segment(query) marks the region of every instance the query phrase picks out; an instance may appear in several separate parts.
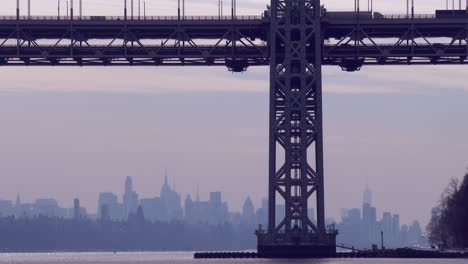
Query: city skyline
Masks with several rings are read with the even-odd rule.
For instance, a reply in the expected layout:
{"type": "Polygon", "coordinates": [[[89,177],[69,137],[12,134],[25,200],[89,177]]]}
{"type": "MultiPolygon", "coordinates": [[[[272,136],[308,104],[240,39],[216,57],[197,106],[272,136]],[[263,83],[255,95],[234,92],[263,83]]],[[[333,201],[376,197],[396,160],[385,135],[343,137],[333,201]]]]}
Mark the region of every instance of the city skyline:
{"type": "MultiPolygon", "coordinates": [[[[14,211],[18,204],[32,205],[46,203],[68,210],[67,216],[72,217],[75,213],[77,204],[86,215],[95,218],[102,218],[101,205],[111,203],[120,204],[119,213],[119,219],[126,219],[127,216],[136,213],[138,206],[142,206],[145,210],[145,203],[149,203],[156,199],[168,197],[172,200],[166,207],[180,207],[183,213],[174,213],[165,220],[176,219],[186,217],[187,211],[187,203],[193,204],[205,201],[215,201],[219,204],[224,204],[225,210],[231,213],[242,213],[246,211],[246,204],[254,211],[261,209],[266,211],[267,207],[267,197],[262,197],[260,201],[252,202],[251,195],[247,195],[244,199],[242,206],[233,210],[229,205],[229,201],[223,201],[221,191],[213,190],[209,190],[203,197],[197,185],[195,194],[185,194],[177,192],[175,184],[170,185],[167,169],[164,169],[164,182],[160,187],[159,193],[155,192],[153,196],[143,196],[139,194],[137,189],[134,189],[134,176],[125,176],[122,191],[115,191],[108,190],[99,192],[97,196],[97,202],[95,207],[87,207],[81,204],[79,196],[75,198],[71,201],[71,206],[65,205],[55,198],[50,196],[37,197],[28,202],[22,199],[19,192],[13,201],[0,196],[0,205],[5,206],[8,202],[14,211]]],[[[364,217],[366,207],[375,206],[373,201],[374,193],[367,183],[362,193],[362,213],[364,217]]],[[[354,208],[341,208],[341,213],[340,217],[343,221],[349,211],[354,210],[361,209],[353,207],[354,208]]],[[[384,209],[373,207],[375,215],[389,213],[384,209]]],[[[326,217],[329,224],[337,221],[340,218],[326,217]]],[[[309,213],[313,220],[315,212],[310,207],[309,213]]],[[[282,208],[276,213],[283,214],[282,208]]],[[[279,208],[284,207],[284,204],[278,204],[279,208]]],[[[0,216],[2,212],[2,207],[0,206],[0,216]]],[[[265,227],[266,222],[262,223],[265,227]]],[[[262,212],[266,216],[266,212],[262,212]]],[[[420,221],[420,219],[415,220],[420,221]]]]}
{"type": "MultiPolygon", "coordinates": [[[[267,218],[268,204],[266,199],[262,199],[261,205],[255,206],[249,195],[245,199],[241,211],[232,211],[229,207],[229,202],[224,200],[221,192],[215,191],[209,192],[209,199],[202,200],[199,191],[193,199],[189,194],[182,200],[182,195],[170,186],[166,171],[164,183],[161,187],[159,196],[141,197],[133,187],[133,180],[132,176],[126,176],[123,185],[124,193],[120,195],[110,192],[99,192],[98,207],[98,212],[92,212],[81,206],[79,199],[73,199],[73,208],[61,208],[54,198],[37,198],[34,203],[23,203],[19,195],[14,203],[13,201],[0,200],[0,219],[13,215],[18,219],[28,218],[34,220],[41,216],[50,218],[69,219],[73,219],[77,221],[100,221],[105,224],[113,221],[130,223],[138,218],[149,223],[182,223],[188,225],[202,225],[206,227],[225,226],[226,224],[253,230],[257,228],[264,229],[267,225],[267,218]]],[[[389,248],[399,248],[411,246],[419,246],[428,247],[428,242],[424,235],[424,229],[417,220],[405,223],[400,220],[400,214],[383,210],[373,202],[373,192],[367,184],[362,193],[362,206],[350,208],[342,208],[341,219],[326,218],[327,227],[333,225],[339,232],[337,239],[338,243],[362,249],[369,249],[380,246],[381,240],[381,231],[384,238],[384,247],[389,248]]],[[[284,205],[279,204],[276,208],[276,217],[279,221],[284,216],[284,205]]],[[[315,222],[315,212],[313,208],[309,208],[309,217],[315,222]]]]}

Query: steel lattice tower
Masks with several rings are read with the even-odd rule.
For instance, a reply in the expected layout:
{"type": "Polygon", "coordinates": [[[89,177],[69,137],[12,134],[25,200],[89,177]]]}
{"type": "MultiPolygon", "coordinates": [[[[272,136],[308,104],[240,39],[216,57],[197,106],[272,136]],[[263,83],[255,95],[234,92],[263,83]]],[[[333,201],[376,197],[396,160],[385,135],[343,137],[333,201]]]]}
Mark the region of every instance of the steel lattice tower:
{"type": "Polygon", "coordinates": [[[325,227],[324,202],[323,140],[322,125],[322,95],[321,64],[322,58],[321,9],[319,0],[272,0],[271,6],[270,35],[270,104],[269,167],[269,211],[267,232],[257,231],[259,254],[265,256],[281,255],[286,256],[326,255],[335,252],[335,234],[327,234],[325,227]],[[285,210],[284,218],[280,223],[276,223],[276,214],[277,196],[284,200],[285,210]],[[316,225],[308,214],[309,200],[314,194],[316,197],[317,221],[316,225]],[[283,164],[278,164],[279,155],[284,155],[283,164]]]}

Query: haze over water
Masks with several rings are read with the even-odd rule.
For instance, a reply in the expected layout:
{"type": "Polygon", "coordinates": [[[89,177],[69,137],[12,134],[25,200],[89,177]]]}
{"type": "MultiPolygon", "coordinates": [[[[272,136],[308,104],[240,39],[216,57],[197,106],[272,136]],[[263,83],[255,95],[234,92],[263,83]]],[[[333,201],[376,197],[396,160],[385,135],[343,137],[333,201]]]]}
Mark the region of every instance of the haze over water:
{"type": "Polygon", "coordinates": [[[255,264],[259,263],[274,264],[284,264],[288,263],[299,264],[417,264],[421,263],[428,264],[459,264],[466,263],[466,259],[404,259],[321,259],[299,260],[265,259],[241,259],[199,260],[193,259],[193,253],[189,252],[135,252],[133,253],[39,253],[0,254],[0,264],[9,264],[13,263],[30,264],[104,264],[161,264],[219,264],[223,263],[234,264],[255,264]]]}

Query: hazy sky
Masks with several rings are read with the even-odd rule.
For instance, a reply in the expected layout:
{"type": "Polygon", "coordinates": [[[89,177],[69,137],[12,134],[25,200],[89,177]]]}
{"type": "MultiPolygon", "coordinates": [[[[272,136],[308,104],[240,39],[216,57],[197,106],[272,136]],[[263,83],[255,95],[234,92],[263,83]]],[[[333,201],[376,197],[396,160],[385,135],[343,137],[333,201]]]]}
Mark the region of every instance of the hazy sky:
{"type": "MultiPolygon", "coordinates": [[[[166,167],[181,194],[195,194],[197,183],[205,200],[208,191],[221,190],[233,209],[238,211],[246,196],[251,195],[257,206],[267,190],[268,68],[252,68],[244,74],[231,74],[224,68],[110,68],[16,68],[1,67],[2,84],[0,90],[0,198],[14,199],[18,191],[26,203],[40,197],[57,197],[62,206],[71,206],[73,197],[79,197],[84,205],[95,211],[99,191],[112,191],[122,195],[125,175],[133,175],[135,186],[142,197],[158,196],[166,167]]],[[[382,211],[400,212],[403,223],[416,218],[426,223],[432,207],[451,177],[461,177],[468,167],[468,88],[466,81],[467,68],[458,66],[384,67],[364,67],[359,73],[347,73],[333,67],[324,67],[324,88],[326,193],[327,215],[339,219],[340,208],[361,206],[362,193],[367,181],[374,192],[374,204],[382,211]]],[[[123,1],[97,0],[85,0],[85,14],[119,14],[123,1]]],[[[149,14],[175,14],[176,0],[146,0],[149,14]]],[[[187,0],[187,14],[216,14],[216,1],[187,0]]],[[[406,1],[375,0],[374,5],[381,13],[402,13],[406,1]]],[[[238,0],[239,14],[259,14],[267,1],[238,0]]],[[[55,14],[56,0],[33,0],[33,14],[55,14]]],[[[445,1],[416,0],[417,10],[427,14],[445,5],[445,1]]],[[[353,1],[323,1],[330,10],[352,8],[353,1]]],[[[15,0],[3,0],[0,14],[13,15],[15,0]]]]}

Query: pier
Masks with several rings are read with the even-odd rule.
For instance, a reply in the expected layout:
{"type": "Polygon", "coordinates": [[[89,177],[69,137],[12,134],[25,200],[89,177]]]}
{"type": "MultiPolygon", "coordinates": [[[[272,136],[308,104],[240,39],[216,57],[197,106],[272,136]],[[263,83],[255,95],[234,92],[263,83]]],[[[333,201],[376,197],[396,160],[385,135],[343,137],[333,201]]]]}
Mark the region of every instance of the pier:
{"type": "MultiPolygon", "coordinates": [[[[468,252],[464,252],[425,250],[417,250],[406,248],[402,248],[400,249],[389,250],[367,251],[343,252],[338,252],[334,254],[326,255],[322,256],[322,258],[386,258],[409,259],[468,259],[468,252]]],[[[201,252],[193,254],[195,259],[246,259],[265,258],[256,252],[201,252]]]]}

